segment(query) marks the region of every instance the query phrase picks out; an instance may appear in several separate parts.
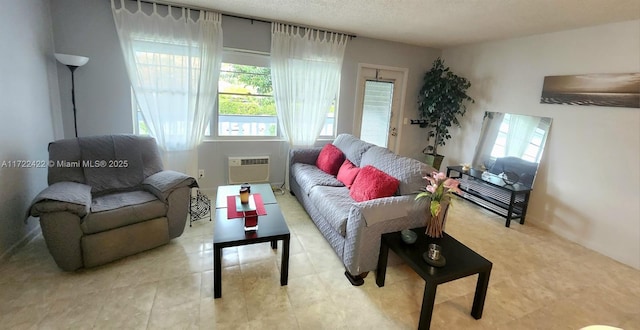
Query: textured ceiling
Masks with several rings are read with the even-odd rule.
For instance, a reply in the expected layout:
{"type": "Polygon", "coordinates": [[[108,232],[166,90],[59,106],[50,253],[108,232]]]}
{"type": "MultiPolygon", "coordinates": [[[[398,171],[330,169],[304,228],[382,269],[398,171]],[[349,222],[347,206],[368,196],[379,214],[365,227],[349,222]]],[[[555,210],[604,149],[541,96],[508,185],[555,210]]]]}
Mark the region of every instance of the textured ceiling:
{"type": "Polygon", "coordinates": [[[224,13],[302,25],[349,33],[359,36],[395,41],[429,47],[442,48],[478,42],[524,36],[629,20],[640,19],[640,0],[342,0],[168,0],[172,3],[216,10],[224,13]]]}

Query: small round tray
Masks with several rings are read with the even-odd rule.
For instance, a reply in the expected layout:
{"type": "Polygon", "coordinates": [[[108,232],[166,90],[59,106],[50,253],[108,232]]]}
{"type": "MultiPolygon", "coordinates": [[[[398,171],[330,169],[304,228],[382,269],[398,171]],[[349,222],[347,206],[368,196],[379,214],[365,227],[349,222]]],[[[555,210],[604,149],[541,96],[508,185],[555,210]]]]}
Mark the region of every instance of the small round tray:
{"type": "Polygon", "coordinates": [[[440,255],[440,258],[436,260],[433,260],[428,257],[428,252],[424,252],[422,256],[425,261],[426,262],[430,265],[436,267],[441,267],[445,266],[446,262],[446,258],[442,255],[440,255]]]}

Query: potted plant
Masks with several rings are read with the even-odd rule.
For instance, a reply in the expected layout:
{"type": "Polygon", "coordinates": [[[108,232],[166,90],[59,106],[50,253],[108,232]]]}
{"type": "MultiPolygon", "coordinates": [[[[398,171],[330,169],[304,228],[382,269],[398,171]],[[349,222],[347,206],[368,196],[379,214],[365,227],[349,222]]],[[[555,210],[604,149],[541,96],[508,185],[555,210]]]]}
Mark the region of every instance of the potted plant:
{"type": "Polygon", "coordinates": [[[420,126],[428,129],[427,146],[423,151],[427,156],[427,162],[438,170],[442,161],[444,156],[438,154],[438,146],[444,146],[446,142],[451,136],[448,129],[453,125],[460,127],[458,117],[463,116],[466,111],[465,101],[475,102],[466,92],[471,85],[470,81],[451,72],[449,67],[445,67],[443,60],[438,57],[434,62],[432,68],[426,72],[423,81],[423,85],[418,96],[418,110],[421,121],[420,126]]]}

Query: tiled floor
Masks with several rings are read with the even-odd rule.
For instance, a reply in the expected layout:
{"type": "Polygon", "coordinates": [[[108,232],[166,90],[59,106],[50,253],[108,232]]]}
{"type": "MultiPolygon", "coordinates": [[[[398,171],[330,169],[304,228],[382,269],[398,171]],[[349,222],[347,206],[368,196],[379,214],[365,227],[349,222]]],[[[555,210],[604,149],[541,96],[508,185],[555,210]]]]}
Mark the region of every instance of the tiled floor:
{"type": "MultiPolygon", "coordinates": [[[[168,245],[97,268],[73,273],[60,272],[47,252],[43,239],[39,237],[19,251],[0,267],[0,329],[89,329],[93,328],[146,329],[166,328],[177,329],[413,329],[417,327],[424,283],[405,265],[389,267],[385,288],[375,286],[375,274],[371,273],[362,287],[352,287],[344,277],[341,263],[295,199],[288,194],[277,197],[292,232],[289,285],[284,287],[279,286],[279,266],[280,250],[272,251],[268,243],[224,250],[223,295],[222,299],[213,300],[212,257],[212,222],[200,221],[168,245]]],[[[494,263],[483,318],[477,321],[469,315],[475,287],[476,276],[441,285],[438,290],[431,329],[578,329],[589,324],[606,324],[628,329],[640,329],[640,272],[594,252],[529,225],[514,224],[506,229],[503,220],[464,201],[458,201],[449,214],[447,232],[494,263]]]]}

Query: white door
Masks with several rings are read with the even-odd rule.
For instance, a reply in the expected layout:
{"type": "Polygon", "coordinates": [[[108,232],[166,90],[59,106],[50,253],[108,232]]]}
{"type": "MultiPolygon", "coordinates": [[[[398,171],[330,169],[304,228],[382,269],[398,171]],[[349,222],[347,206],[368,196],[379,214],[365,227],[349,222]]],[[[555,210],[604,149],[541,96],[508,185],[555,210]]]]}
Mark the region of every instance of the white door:
{"type": "Polygon", "coordinates": [[[387,148],[397,153],[397,143],[399,139],[403,105],[406,82],[407,69],[385,67],[363,64],[359,64],[356,108],[354,127],[354,135],[358,136],[361,140],[387,148]]]}

